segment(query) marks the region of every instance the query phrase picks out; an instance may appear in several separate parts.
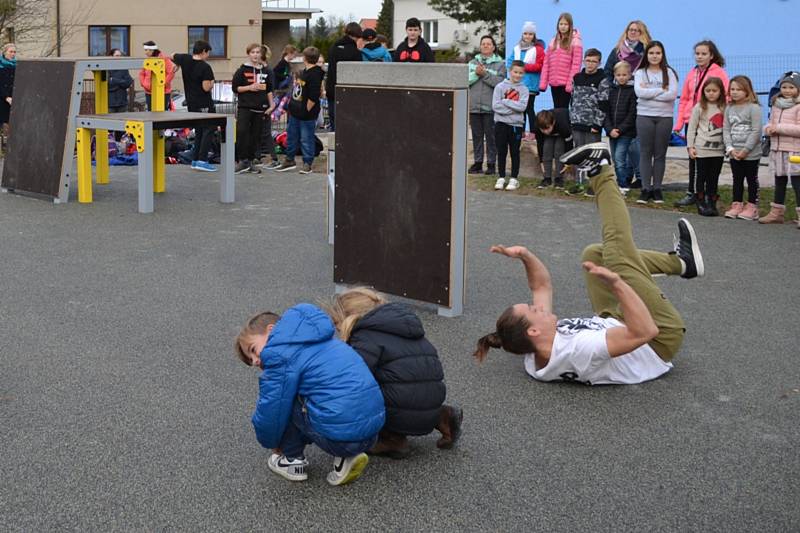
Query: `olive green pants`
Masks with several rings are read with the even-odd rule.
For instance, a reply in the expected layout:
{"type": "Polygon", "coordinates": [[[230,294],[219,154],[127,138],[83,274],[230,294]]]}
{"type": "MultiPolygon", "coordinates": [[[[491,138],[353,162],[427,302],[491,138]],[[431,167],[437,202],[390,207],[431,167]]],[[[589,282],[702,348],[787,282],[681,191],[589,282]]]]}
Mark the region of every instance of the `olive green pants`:
{"type": "MultiPolygon", "coordinates": [[[[652,275],[681,275],[681,262],[675,254],[637,249],[633,240],[631,223],[627,207],[616,183],[613,167],[607,165],[603,167],[599,174],[591,178],[590,183],[596,194],[596,201],[602,224],[602,244],[588,245],[582,255],[582,261],[589,261],[607,268],[618,274],[640,297],[651,314],[659,330],[659,335],[648,343],[664,361],[670,361],[680,349],[685,331],[684,323],[678,312],[661,291],[652,275]]],[[[607,285],[594,276],[585,273],[587,289],[594,312],[599,316],[612,317],[625,322],[618,301],[607,285]]]]}

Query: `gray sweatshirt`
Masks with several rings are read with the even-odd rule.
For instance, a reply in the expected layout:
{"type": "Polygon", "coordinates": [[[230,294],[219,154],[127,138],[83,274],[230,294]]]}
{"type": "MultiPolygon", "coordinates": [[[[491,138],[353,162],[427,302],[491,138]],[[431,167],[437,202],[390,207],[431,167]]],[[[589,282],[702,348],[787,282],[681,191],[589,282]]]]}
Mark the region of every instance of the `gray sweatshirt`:
{"type": "Polygon", "coordinates": [[[494,121],[504,123],[513,126],[524,127],[525,119],[524,115],[526,110],[529,97],[529,91],[525,85],[521,83],[513,83],[507,79],[499,83],[495,88],[493,93],[492,106],[494,113],[494,121]]]}
{"type": "Polygon", "coordinates": [[[760,105],[755,103],[741,104],[737,105],[732,103],[726,106],[723,127],[723,133],[726,155],[735,150],[744,150],[748,152],[745,160],[759,160],[761,156],[760,142],[761,138],[762,113],[760,105]]]}

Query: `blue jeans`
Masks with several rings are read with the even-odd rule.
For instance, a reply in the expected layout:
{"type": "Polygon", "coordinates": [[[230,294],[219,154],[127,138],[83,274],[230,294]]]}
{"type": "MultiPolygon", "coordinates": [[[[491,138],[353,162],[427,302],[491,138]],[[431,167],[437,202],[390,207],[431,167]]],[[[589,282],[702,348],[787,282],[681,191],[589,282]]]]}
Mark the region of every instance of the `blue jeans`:
{"type": "Polygon", "coordinates": [[[374,446],[377,441],[378,435],[361,441],[333,441],[319,434],[312,426],[304,406],[298,398],[294,403],[291,417],[279,444],[282,453],[289,459],[304,458],[304,450],[306,446],[313,443],[327,453],[336,457],[351,457],[368,450],[374,446]]]}
{"type": "Polygon", "coordinates": [[[625,137],[621,136],[616,138],[609,138],[609,142],[610,148],[614,162],[615,171],[617,182],[620,187],[628,187],[633,176],[633,170],[629,154],[632,142],[636,139],[629,137],[625,137]]]}
{"type": "Polygon", "coordinates": [[[310,165],[314,161],[316,119],[310,120],[301,120],[290,115],[288,119],[287,130],[287,144],[286,157],[293,160],[296,155],[299,142],[302,153],[303,162],[310,165]]]}

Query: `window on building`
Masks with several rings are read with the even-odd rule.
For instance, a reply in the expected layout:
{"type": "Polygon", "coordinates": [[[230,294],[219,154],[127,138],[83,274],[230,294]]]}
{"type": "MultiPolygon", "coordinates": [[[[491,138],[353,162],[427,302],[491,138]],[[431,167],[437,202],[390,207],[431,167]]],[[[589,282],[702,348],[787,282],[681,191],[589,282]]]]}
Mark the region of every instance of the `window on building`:
{"type": "Polygon", "coordinates": [[[211,58],[227,58],[227,26],[190,26],[188,29],[188,49],[190,54],[194,44],[197,40],[203,40],[208,42],[212,48],[210,55],[211,58]]]}
{"type": "Polygon", "coordinates": [[[117,48],[121,50],[125,56],[130,55],[130,26],[89,26],[89,56],[106,56],[112,48],[117,48]]]}
{"type": "Polygon", "coordinates": [[[434,45],[438,44],[438,20],[430,20],[428,21],[421,21],[422,29],[422,36],[425,41],[429,44],[434,45]]]}

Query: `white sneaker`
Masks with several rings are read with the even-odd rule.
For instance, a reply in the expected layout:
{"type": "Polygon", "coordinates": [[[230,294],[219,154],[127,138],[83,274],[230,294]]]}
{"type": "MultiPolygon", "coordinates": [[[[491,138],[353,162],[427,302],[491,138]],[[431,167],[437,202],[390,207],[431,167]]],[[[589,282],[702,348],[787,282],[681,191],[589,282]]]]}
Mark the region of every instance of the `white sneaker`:
{"type": "Polygon", "coordinates": [[[306,468],[308,465],[308,461],[304,459],[287,459],[284,455],[272,454],[268,460],[268,466],[270,470],[290,481],[303,481],[307,480],[306,468]]]}
{"type": "Polygon", "coordinates": [[[496,182],[494,188],[496,190],[503,190],[506,182],[505,178],[501,177],[496,180],[496,182]]]}
{"type": "Polygon", "coordinates": [[[508,185],[506,186],[505,190],[509,191],[513,191],[518,189],[519,187],[519,182],[516,178],[511,178],[509,181],[508,185]]]}
{"type": "Polygon", "coordinates": [[[334,469],[328,473],[327,480],[329,484],[334,486],[347,484],[357,479],[361,474],[368,463],[369,459],[366,453],[361,453],[355,456],[346,458],[342,457],[334,457],[334,469]]]}

